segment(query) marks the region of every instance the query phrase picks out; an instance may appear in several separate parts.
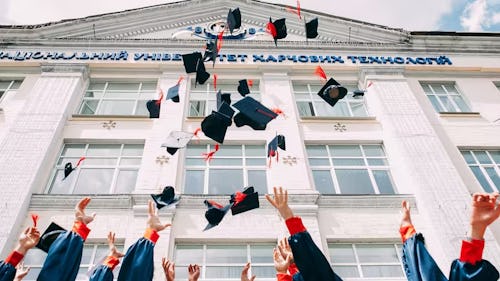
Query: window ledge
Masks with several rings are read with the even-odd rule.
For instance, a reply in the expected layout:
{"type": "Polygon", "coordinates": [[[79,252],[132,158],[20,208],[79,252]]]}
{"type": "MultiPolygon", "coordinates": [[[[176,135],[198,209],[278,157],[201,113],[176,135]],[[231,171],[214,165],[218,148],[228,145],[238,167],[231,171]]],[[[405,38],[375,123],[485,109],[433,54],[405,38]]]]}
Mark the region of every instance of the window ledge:
{"type": "Polygon", "coordinates": [[[312,117],[300,117],[303,122],[313,122],[330,121],[328,122],[335,121],[375,121],[376,117],[371,116],[367,117],[329,117],[316,116],[312,117]]]}
{"type": "Polygon", "coordinates": [[[206,117],[202,116],[190,116],[186,117],[186,120],[189,121],[199,121],[204,119],[206,117]]]}
{"type": "Polygon", "coordinates": [[[117,120],[128,121],[126,120],[137,121],[143,121],[150,120],[152,119],[147,116],[143,116],[125,115],[89,115],[73,114],[71,118],[70,117],[70,121],[100,121],[117,120]]]}
{"type": "Polygon", "coordinates": [[[412,209],[416,209],[416,200],[413,194],[406,194],[382,195],[378,194],[370,195],[344,195],[336,194],[334,195],[321,195],[318,201],[318,205],[321,207],[332,208],[353,208],[354,205],[356,209],[357,208],[377,208],[400,209],[402,200],[406,200],[410,202],[412,209]]]}
{"type": "Polygon", "coordinates": [[[480,117],[480,113],[478,112],[439,112],[440,117],[480,117]]]}

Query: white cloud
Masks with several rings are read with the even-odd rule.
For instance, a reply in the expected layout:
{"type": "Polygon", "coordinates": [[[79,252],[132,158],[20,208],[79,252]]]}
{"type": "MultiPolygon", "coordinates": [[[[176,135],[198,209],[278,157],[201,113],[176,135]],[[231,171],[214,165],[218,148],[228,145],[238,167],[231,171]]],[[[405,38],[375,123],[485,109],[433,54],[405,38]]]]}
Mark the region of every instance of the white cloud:
{"type": "Polygon", "coordinates": [[[500,24],[500,12],[497,13],[492,16],[492,18],[491,23],[494,24],[500,24]]]}
{"type": "Polygon", "coordinates": [[[484,26],[488,25],[487,12],[487,4],[486,0],[475,0],[474,2],[467,4],[461,17],[461,24],[463,28],[467,31],[472,32],[482,31],[484,26]]]}

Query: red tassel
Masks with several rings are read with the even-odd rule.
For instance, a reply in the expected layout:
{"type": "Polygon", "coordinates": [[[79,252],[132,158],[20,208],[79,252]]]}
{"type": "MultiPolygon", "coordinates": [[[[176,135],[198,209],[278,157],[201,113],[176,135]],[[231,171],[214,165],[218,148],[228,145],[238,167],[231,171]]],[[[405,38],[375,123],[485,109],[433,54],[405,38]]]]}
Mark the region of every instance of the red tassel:
{"type": "Polygon", "coordinates": [[[214,155],[220,148],[219,144],[217,144],[214,146],[214,150],[207,153],[202,153],[202,157],[203,156],[205,161],[209,161],[209,163],[212,159],[214,155]]]}
{"type": "Polygon", "coordinates": [[[280,152],[276,151],[276,162],[279,162],[279,153],[280,152]]]}
{"type": "Polygon", "coordinates": [[[239,191],[237,193],[236,191],[235,197],[235,201],[234,205],[236,205],[243,201],[247,196],[248,195],[243,193],[239,191]]]}
{"type": "Polygon", "coordinates": [[[299,0],[297,0],[297,13],[299,17],[300,20],[301,18],[301,11],[300,4],[299,0]]]}
{"type": "Polygon", "coordinates": [[[183,81],[184,77],[185,76],[180,76],[176,84],[178,85],[183,81]]]}
{"type": "Polygon", "coordinates": [[[220,32],[217,37],[218,38],[217,43],[217,53],[219,53],[222,47],[223,37],[224,30],[220,32]]]}
{"type": "Polygon", "coordinates": [[[207,200],[210,205],[211,203],[211,205],[216,207],[220,209],[224,208],[223,207],[222,205],[212,200],[207,200]]]}
{"type": "Polygon", "coordinates": [[[277,31],[275,26],[272,22],[268,22],[266,27],[266,31],[272,35],[274,39],[275,38],[277,37],[277,31]]]}
{"type": "Polygon", "coordinates": [[[158,100],[156,102],[157,105],[160,105],[163,99],[164,95],[163,91],[164,90],[160,89],[160,96],[158,100]]]}
{"type": "Polygon", "coordinates": [[[291,7],[287,6],[286,9],[287,11],[298,15],[300,20],[301,18],[300,4],[299,0],[297,0],[297,8],[295,9],[291,7]]]}
{"type": "Polygon", "coordinates": [[[371,87],[373,84],[372,80],[371,82],[370,80],[367,86],[367,88],[371,87]]]}
{"type": "Polygon", "coordinates": [[[39,217],[37,214],[32,213],[31,216],[33,221],[33,225],[36,229],[37,225],[37,221],[39,217]]]}
{"type": "Polygon", "coordinates": [[[321,66],[317,66],[315,70],[315,75],[318,76],[324,80],[327,80],[327,78],[326,74],[322,68],[321,66]]]}
{"type": "Polygon", "coordinates": [[[193,131],[194,136],[198,138],[199,139],[200,138],[199,135],[198,135],[201,130],[201,128],[196,128],[194,132],[193,131]]]}
{"type": "Polygon", "coordinates": [[[273,115],[260,109],[257,109],[256,111],[273,119],[277,118],[276,117],[276,116],[273,115]]]}
{"type": "Polygon", "coordinates": [[[247,80],[247,83],[249,87],[253,87],[253,80],[247,80]]]}
{"type": "Polygon", "coordinates": [[[273,108],[272,111],[277,114],[279,115],[283,114],[284,116],[284,112],[279,108],[273,108]]]}
{"type": "Polygon", "coordinates": [[[214,90],[218,89],[217,88],[217,78],[218,78],[217,74],[213,74],[213,82],[214,90]]]}
{"type": "Polygon", "coordinates": [[[75,168],[79,166],[80,165],[82,161],[86,159],[85,157],[81,157],[78,161],[75,168]]]}
{"type": "Polygon", "coordinates": [[[272,158],[272,157],[269,158],[268,167],[271,168],[272,158]]]}

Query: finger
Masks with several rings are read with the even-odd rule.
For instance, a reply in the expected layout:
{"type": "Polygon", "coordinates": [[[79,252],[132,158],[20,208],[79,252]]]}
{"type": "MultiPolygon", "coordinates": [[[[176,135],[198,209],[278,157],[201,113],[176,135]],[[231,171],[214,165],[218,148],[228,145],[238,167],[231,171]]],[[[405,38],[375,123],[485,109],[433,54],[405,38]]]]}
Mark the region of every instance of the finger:
{"type": "Polygon", "coordinates": [[[277,249],[275,247],[273,250],[273,257],[274,261],[279,261],[279,256],[280,258],[281,254],[279,254],[277,249]]]}
{"type": "Polygon", "coordinates": [[[168,223],[164,225],[164,229],[171,226],[173,224],[168,223]]]}
{"type": "Polygon", "coordinates": [[[148,207],[149,207],[148,211],[149,215],[153,216],[154,214],[154,206],[152,201],[150,200],[148,200],[148,207]]]}
{"type": "Polygon", "coordinates": [[[26,236],[29,232],[30,234],[30,231],[31,227],[29,227],[25,229],[24,233],[26,236]]]}
{"type": "Polygon", "coordinates": [[[256,277],[256,275],[253,275],[250,280],[250,281],[254,281],[256,277]]]}
{"type": "Polygon", "coordinates": [[[265,195],[265,196],[268,201],[273,207],[277,208],[277,206],[275,200],[271,198],[272,197],[268,194],[265,195]]]}
{"type": "Polygon", "coordinates": [[[193,272],[193,268],[191,264],[188,266],[188,272],[191,273],[193,272]]]}
{"type": "Polygon", "coordinates": [[[288,205],[288,191],[289,190],[285,189],[284,200],[284,204],[287,205],[288,205]]]}
{"type": "Polygon", "coordinates": [[[165,257],[162,257],[161,263],[163,268],[164,267],[165,267],[166,260],[165,257]]]}

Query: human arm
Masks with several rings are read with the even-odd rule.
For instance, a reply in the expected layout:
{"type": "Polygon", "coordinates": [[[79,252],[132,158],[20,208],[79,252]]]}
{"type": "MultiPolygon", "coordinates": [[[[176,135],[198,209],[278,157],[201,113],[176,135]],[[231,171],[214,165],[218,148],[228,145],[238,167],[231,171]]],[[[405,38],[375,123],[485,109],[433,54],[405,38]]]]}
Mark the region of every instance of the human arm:
{"type": "Polygon", "coordinates": [[[16,274],[14,280],[15,281],[20,281],[29,273],[30,269],[30,267],[24,267],[24,263],[22,262],[16,266],[16,274]]]}
{"type": "Polygon", "coordinates": [[[201,271],[199,265],[196,264],[192,265],[190,264],[188,267],[188,281],[196,281],[199,279],[201,271]]]}
{"type": "Polygon", "coordinates": [[[243,268],[242,272],[241,273],[241,281],[254,281],[256,277],[254,274],[251,278],[248,278],[248,272],[250,268],[250,263],[247,263],[243,268]]]}

